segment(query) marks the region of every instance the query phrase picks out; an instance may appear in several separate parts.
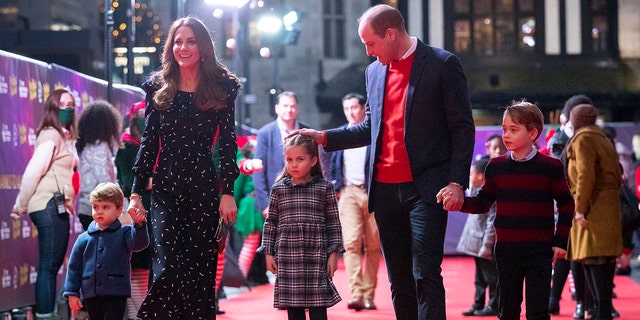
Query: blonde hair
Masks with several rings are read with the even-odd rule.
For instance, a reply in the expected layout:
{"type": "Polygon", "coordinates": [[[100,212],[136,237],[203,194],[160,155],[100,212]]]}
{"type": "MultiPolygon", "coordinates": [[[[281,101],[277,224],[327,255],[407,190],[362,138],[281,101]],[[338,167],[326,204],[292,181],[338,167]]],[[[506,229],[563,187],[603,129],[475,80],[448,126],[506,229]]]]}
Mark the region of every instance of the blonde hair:
{"type": "Polygon", "coordinates": [[[544,123],[544,117],[541,111],[536,104],[528,102],[524,99],[517,101],[514,100],[510,106],[507,106],[503,116],[509,115],[515,123],[520,124],[525,126],[528,131],[537,130],[537,135],[534,140],[537,140],[542,132],[544,123]]]}
{"type": "MultiPolygon", "coordinates": [[[[322,168],[320,163],[318,147],[316,141],[312,138],[306,135],[299,134],[295,134],[285,139],[283,143],[283,150],[286,154],[287,149],[293,147],[303,147],[307,154],[311,156],[317,158],[316,164],[311,168],[310,174],[314,177],[319,175],[322,176],[322,168]]],[[[286,165],[285,165],[281,172],[277,175],[276,182],[281,180],[285,178],[291,178],[291,175],[288,173],[286,165]]]]}
{"type": "Polygon", "coordinates": [[[124,195],[122,191],[118,185],[111,182],[107,182],[98,184],[90,194],[90,200],[92,203],[96,201],[105,201],[114,203],[118,208],[122,208],[124,203],[124,195]]]}

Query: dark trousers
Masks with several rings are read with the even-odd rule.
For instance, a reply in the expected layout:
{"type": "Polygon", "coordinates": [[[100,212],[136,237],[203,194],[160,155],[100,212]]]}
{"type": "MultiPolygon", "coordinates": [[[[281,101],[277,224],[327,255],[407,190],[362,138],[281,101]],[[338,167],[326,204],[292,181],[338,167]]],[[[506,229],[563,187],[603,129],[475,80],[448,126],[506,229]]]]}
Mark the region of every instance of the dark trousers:
{"type": "Polygon", "coordinates": [[[441,271],[441,265],[443,257],[443,248],[448,214],[442,207],[425,203],[418,193],[413,183],[389,184],[375,182],[375,195],[374,210],[380,238],[383,255],[386,263],[389,280],[391,284],[391,293],[396,319],[401,320],[430,319],[441,320],[446,319],[445,302],[445,293],[441,271]]]}
{"type": "Polygon", "coordinates": [[[554,263],[553,271],[552,276],[552,282],[550,294],[550,301],[557,303],[561,299],[561,295],[569,273],[571,268],[570,269],[571,262],[565,259],[556,259],[554,263]]]}
{"type": "Polygon", "coordinates": [[[36,227],[38,232],[38,253],[39,257],[38,268],[38,272],[35,286],[36,312],[40,314],[48,314],[55,310],[57,285],[56,287],[57,274],[64,260],[68,243],[70,226],[68,213],[58,214],[57,206],[52,198],[44,210],[33,212],[29,214],[30,218],[36,227]]]}
{"type": "Polygon", "coordinates": [[[127,297],[125,296],[99,296],[94,298],[84,299],[83,304],[89,314],[90,320],[122,320],[125,316],[127,297]]]}
{"type": "Polygon", "coordinates": [[[595,304],[596,310],[596,316],[592,319],[603,320],[608,320],[612,319],[612,301],[613,281],[615,273],[615,258],[611,258],[609,262],[598,264],[591,264],[587,263],[583,264],[585,275],[585,281],[595,304]]]}
{"type": "Polygon", "coordinates": [[[496,255],[496,262],[498,273],[498,293],[499,297],[498,308],[499,318],[503,320],[520,320],[521,306],[523,299],[523,283],[526,290],[526,319],[531,320],[549,320],[550,316],[548,312],[548,301],[550,289],[549,284],[551,280],[552,260],[553,253],[550,247],[548,254],[537,254],[526,256],[504,256],[496,255]]]}
{"type": "Polygon", "coordinates": [[[474,299],[474,303],[473,308],[477,310],[483,309],[485,305],[487,288],[489,292],[489,300],[486,304],[494,310],[497,310],[497,271],[495,261],[483,258],[475,257],[474,258],[476,269],[474,285],[476,289],[474,299]]]}
{"type": "MultiPolygon", "coordinates": [[[[309,307],[309,320],[328,320],[327,311],[327,307],[309,307]]],[[[288,320],[306,320],[305,309],[308,308],[300,307],[291,307],[287,308],[288,316],[288,320]]]]}

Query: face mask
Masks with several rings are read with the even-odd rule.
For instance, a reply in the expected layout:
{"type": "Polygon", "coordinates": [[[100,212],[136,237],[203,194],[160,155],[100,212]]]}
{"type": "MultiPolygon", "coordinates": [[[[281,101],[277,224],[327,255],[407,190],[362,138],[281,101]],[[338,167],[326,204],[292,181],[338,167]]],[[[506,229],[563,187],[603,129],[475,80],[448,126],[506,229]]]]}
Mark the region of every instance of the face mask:
{"type": "Polygon", "coordinates": [[[569,120],[565,126],[564,131],[566,135],[571,139],[574,133],[572,124],[569,120]]]}
{"type": "Polygon", "coordinates": [[[137,128],[141,133],[144,132],[145,126],[145,119],[143,118],[137,118],[135,122],[137,128]]]}
{"type": "Polygon", "coordinates": [[[64,109],[60,109],[58,115],[59,115],[59,119],[61,123],[61,124],[66,125],[70,124],[73,118],[74,110],[73,108],[68,108],[64,109]]]}

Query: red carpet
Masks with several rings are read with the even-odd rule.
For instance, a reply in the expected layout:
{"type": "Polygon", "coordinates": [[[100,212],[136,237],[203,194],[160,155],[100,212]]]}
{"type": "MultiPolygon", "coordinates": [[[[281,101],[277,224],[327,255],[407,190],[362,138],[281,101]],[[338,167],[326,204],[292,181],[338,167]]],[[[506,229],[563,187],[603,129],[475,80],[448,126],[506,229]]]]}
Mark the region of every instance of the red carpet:
{"type": "MultiPolygon", "coordinates": [[[[470,308],[473,301],[474,289],[473,281],[475,268],[473,259],[466,257],[445,257],[443,265],[443,275],[446,291],[447,315],[449,320],[466,319],[489,319],[493,317],[465,317],[460,314],[470,308]]],[[[221,308],[226,311],[226,314],[218,316],[218,319],[241,320],[255,320],[259,319],[272,320],[287,319],[286,311],[281,311],[273,308],[273,285],[263,285],[229,299],[220,302],[221,308]]],[[[378,310],[374,311],[365,310],[357,312],[347,309],[347,302],[350,297],[346,274],[341,260],[334,281],[343,299],[340,303],[328,310],[329,319],[334,320],[359,319],[375,320],[382,319],[395,319],[391,303],[389,287],[384,264],[381,262],[375,300],[378,310]]],[[[640,320],[640,285],[634,282],[627,276],[616,276],[615,281],[616,286],[615,291],[618,297],[613,303],[615,307],[621,314],[620,320],[640,320]]],[[[552,320],[571,320],[576,303],[570,299],[571,295],[567,284],[561,303],[560,315],[552,316],[552,320]]],[[[526,319],[523,314],[522,319],[526,319]]]]}

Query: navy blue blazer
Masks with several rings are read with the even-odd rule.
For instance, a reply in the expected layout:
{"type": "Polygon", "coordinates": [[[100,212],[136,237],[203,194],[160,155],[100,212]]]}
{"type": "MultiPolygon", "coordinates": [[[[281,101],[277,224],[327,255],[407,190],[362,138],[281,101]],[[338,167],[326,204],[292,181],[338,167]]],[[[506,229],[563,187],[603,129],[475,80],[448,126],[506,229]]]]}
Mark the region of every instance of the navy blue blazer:
{"type": "MultiPolygon", "coordinates": [[[[344,185],[344,154],[343,150],[339,150],[330,153],[331,175],[329,180],[333,185],[337,194],[344,185]]],[[[368,181],[370,150],[370,146],[367,146],[364,170],[365,174],[365,180],[364,184],[368,186],[368,181]]],[[[349,125],[347,124],[339,128],[345,128],[349,125]]]]}
{"type": "MultiPolygon", "coordinates": [[[[455,182],[464,186],[468,185],[470,166],[474,148],[475,130],[466,77],[458,57],[445,50],[429,46],[418,40],[410,75],[405,110],[404,138],[414,183],[423,200],[429,204],[436,205],[436,193],[450,182],[455,182]]],[[[327,151],[331,151],[362,146],[371,144],[368,188],[370,196],[374,194],[375,185],[370,182],[376,178],[376,164],[381,150],[383,105],[387,67],[375,61],[366,68],[366,80],[367,100],[365,121],[357,126],[327,130],[327,151]]],[[[369,196],[369,210],[373,213],[375,197],[369,196]]]]}

